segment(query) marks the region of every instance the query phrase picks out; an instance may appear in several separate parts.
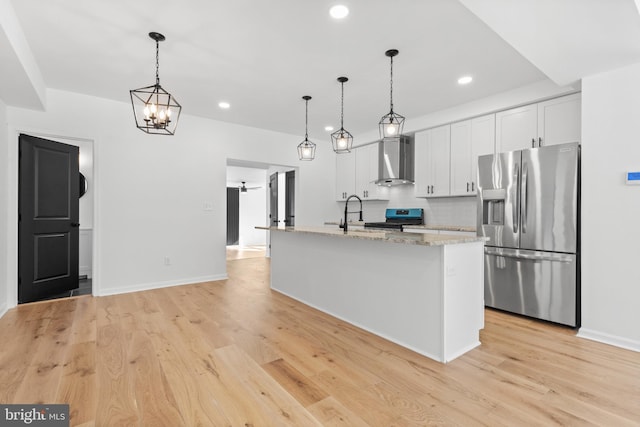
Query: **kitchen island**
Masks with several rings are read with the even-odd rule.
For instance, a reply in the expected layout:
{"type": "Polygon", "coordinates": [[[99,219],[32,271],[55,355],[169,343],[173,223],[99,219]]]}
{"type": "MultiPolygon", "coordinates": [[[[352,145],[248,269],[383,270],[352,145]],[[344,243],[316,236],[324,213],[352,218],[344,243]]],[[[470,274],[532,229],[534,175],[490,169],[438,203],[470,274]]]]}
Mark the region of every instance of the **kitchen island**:
{"type": "Polygon", "coordinates": [[[320,227],[256,227],[271,231],[271,288],[304,303],[435,360],[446,363],[479,345],[479,330],[484,327],[483,253],[484,239],[473,236],[458,236],[375,230],[356,230],[345,233],[340,228],[320,227]]]}

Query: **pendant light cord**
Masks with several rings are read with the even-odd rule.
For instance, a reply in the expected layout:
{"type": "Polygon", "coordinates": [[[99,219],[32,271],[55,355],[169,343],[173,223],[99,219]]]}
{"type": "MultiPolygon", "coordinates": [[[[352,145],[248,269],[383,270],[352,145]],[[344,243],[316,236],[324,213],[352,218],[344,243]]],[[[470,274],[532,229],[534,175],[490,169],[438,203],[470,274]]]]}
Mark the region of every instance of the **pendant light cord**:
{"type": "Polygon", "coordinates": [[[341,82],[341,130],[344,130],[343,122],[343,118],[344,114],[343,113],[344,95],[344,82],[341,82]]]}
{"type": "Polygon", "coordinates": [[[308,100],[305,100],[305,141],[309,140],[308,139],[308,100]]]}
{"type": "Polygon", "coordinates": [[[390,110],[392,114],[393,112],[393,56],[390,57],[391,62],[390,71],[390,110]]]}
{"type": "Polygon", "coordinates": [[[159,42],[160,41],[156,40],[156,86],[159,86],[159,42]]]}

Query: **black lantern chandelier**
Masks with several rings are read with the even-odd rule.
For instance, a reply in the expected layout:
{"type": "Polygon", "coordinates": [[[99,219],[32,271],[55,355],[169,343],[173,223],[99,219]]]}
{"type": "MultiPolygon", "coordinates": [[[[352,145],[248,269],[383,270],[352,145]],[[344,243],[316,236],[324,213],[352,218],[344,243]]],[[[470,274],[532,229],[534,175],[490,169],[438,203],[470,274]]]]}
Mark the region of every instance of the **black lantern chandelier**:
{"type": "Polygon", "coordinates": [[[340,77],[336,80],[341,83],[341,128],[337,131],[331,134],[332,143],[334,152],[339,153],[337,154],[350,152],[352,147],[353,141],[353,136],[349,132],[345,130],[343,125],[344,97],[344,83],[348,81],[348,77],[340,77]]]}
{"type": "Polygon", "coordinates": [[[308,101],[313,97],[306,95],[301,98],[305,101],[305,138],[297,147],[299,159],[307,161],[313,160],[315,158],[316,144],[312,142],[308,139],[308,101]]]}
{"type": "Polygon", "coordinates": [[[159,76],[159,42],[166,40],[163,34],[155,32],[150,32],[148,36],[156,42],[156,84],[134,90],[130,90],[130,94],[136,122],[136,126],[144,132],[151,134],[174,135],[181,110],[181,106],[172,95],[161,87],[159,76]]]}
{"type": "Polygon", "coordinates": [[[393,107],[393,57],[397,55],[399,51],[395,49],[390,49],[385,52],[385,55],[389,57],[391,62],[390,97],[390,112],[381,118],[379,125],[380,134],[381,138],[388,138],[399,137],[402,132],[405,119],[405,117],[394,112],[393,107]]]}

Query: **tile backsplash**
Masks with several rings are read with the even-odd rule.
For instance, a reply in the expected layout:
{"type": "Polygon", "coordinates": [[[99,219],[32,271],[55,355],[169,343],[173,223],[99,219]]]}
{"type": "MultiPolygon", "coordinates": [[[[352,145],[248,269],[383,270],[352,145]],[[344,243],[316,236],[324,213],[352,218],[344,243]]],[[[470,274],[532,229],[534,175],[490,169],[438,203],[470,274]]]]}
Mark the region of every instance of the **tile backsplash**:
{"type": "MultiPolygon", "coordinates": [[[[445,225],[476,226],[476,216],[477,202],[476,197],[467,197],[423,198],[415,198],[414,193],[414,187],[410,185],[389,187],[389,201],[367,201],[363,203],[363,219],[367,222],[384,221],[386,208],[423,208],[425,213],[425,224],[445,225]]],[[[338,202],[338,219],[344,210],[344,202],[338,202]]],[[[349,210],[356,210],[352,200],[349,210]]],[[[358,215],[351,215],[349,220],[356,220],[358,215]]]]}

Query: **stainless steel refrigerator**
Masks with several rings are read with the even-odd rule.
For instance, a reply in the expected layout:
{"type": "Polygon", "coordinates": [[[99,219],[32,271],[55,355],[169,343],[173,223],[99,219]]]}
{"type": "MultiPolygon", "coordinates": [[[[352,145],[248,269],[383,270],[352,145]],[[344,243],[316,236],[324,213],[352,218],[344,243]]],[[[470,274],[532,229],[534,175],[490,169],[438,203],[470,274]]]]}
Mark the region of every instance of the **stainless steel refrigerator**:
{"type": "Polygon", "coordinates": [[[580,148],[578,142],[482,156],[478,157],[478,234],[488,238],[485,247],[485,305],[504,310],[575,327],[580,326],[580,218],[579,205],[580,183],[580,148]]]}

